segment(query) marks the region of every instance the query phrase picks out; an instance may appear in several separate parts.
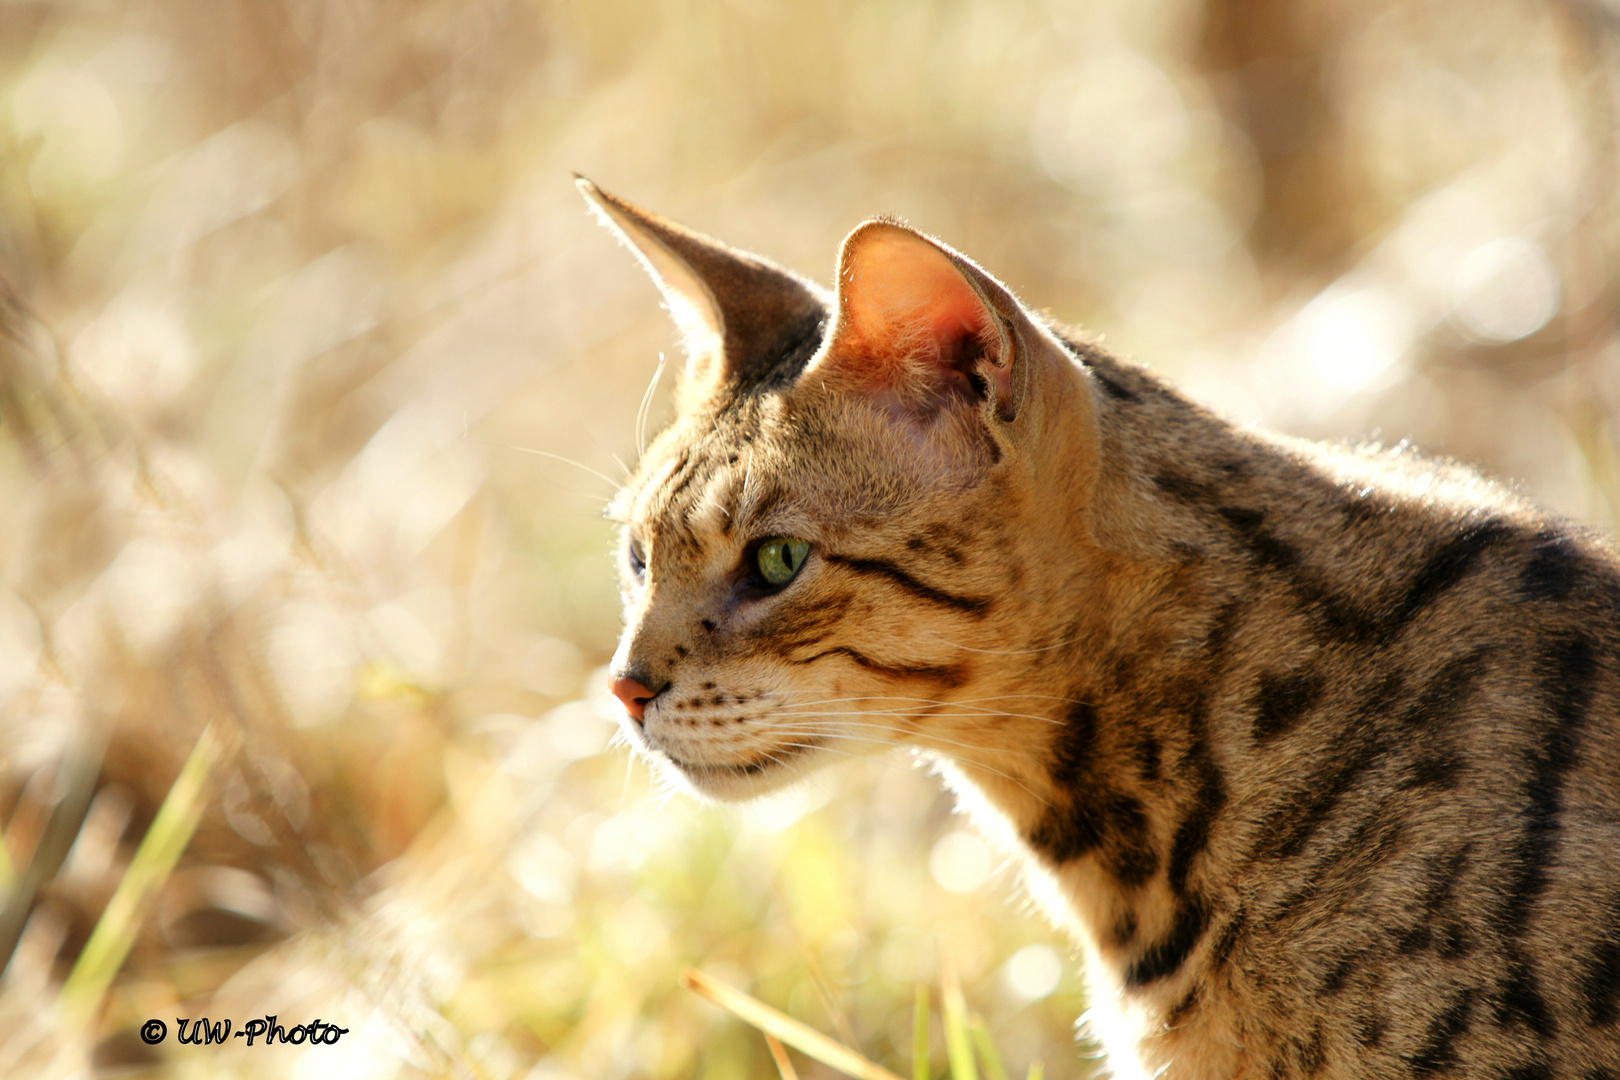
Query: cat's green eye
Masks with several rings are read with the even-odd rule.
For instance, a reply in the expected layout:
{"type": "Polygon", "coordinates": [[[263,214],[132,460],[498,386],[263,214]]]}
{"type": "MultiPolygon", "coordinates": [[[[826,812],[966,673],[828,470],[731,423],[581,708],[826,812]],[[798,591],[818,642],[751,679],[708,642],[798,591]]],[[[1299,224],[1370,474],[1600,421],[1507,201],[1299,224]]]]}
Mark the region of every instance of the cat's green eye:
{"type": "Polygon", "coordinates": [[[768,585],[779,586],[791,580],[802,566],[809,552],[810,544],[803,539],[784,537],[770,538],[760,545],[756,552],[755,561],[759,575],[768,585]]]}

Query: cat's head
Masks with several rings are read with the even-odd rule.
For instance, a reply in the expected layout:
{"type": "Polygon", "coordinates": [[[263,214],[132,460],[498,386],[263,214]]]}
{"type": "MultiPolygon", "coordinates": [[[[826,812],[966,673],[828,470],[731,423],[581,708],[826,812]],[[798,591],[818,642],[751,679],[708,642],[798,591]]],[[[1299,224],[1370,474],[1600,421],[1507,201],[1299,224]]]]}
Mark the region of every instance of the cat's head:
{"type": "Polygon", "coordinates": [[[995,718],[1018,712],[1040,693],[1038,663],[1007,658],[1035,652],[1041,597],[1073,568],[1041,565],[1065,545],[1045,533],[1075,529],[1094,479],[1096,434],[1090,380],[1069,351],[1001,285],[965,257],[895,220],[870,220],[851,233],[839,251],[836,292],[631,206],[580,180],[585,197],[650,271],[683,338],[687,360],[677,383],[677,418],[650,446],[609,512],[624,524],[619,558],[626,626],[613,662],[614,692],[627,707],[623,727],[634,744],[665,760],[698,792],[741,799],[774,788],[825,762],[905,743],[957,757],[995,753],[995,718]]]}

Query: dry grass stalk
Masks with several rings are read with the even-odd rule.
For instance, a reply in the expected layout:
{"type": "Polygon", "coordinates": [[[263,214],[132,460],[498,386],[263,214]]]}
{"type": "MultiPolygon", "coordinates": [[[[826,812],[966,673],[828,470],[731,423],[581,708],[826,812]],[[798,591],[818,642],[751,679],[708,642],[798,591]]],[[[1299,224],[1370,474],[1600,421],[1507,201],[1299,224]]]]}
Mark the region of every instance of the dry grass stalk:
{"type": "Polygon", "coordinates": [[[897,1075],[852,1050],[746,994],[694,969],[684,969],[680,977],[682,985],[755,1027],[831,1067],[859,1080],[902,1080],[897,1075]]]}
{"type": "Polygon", "coordinates": [[[765,1037],[767,1044],[782,1080],[798,1080],[797,1074],[782,1043],[773,1035],[766,1033],[765,1037]]]}

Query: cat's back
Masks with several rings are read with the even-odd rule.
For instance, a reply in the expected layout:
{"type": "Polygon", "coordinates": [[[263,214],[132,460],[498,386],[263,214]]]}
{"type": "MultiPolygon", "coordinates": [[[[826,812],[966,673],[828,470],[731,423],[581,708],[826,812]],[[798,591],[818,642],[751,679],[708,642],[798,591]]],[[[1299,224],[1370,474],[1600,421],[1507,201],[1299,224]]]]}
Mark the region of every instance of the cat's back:
{"type": "Polygon", "coordinates": [[[1139,990],[1165,1002],[1164,1042],[1244,1045],[1240,1059],[1278,1075],[1570,1077],[1585,1080],[1620,1078],[1620,556],[1600,534],[1547,514],[1463,466],[1398,449],[1325,445],[1237,429],[1206,414],[1133,365],[1080,349],[1110,398],[1116,445],[1130,447],[1118,517],[1158,563],[1180,563],[1157,639],[1175,642],[1102,706],[1166,734],[1167,759],[1189,776],[1170,850],[1191,852],[1162,921],[1207,925],[1193,972],[1139,990]]]}

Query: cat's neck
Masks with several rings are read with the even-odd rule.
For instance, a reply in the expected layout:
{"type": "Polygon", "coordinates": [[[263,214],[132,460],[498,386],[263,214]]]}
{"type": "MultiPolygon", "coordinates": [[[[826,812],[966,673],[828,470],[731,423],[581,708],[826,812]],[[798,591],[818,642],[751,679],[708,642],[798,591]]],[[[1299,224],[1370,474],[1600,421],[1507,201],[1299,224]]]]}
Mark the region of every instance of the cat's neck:
{"type": "MultiPolygon", "coordinates": [[[[946,773],[976,817],[1032,863],[1031,887],[1052,915],[1086,942],[1118,986],[1145,986],[1144,996],[1174,997],[1179,979],[1158,977],[1194,927],[1201,933],[1231,915],[1221,901],[1233,868],[1212,865],[1207,850],[1211,831],[1227,806],[1250,795],[1236,790],[1234,750],[1247,741],[1214,730],[1235,703],[1219,696],[1224,673],[1240,666],[1246,620],[1286,625],[1272,610],[1298,603],[1259,586],[1262,577],[1296,555],[1286,540],[1291,524],[1306,515],[1362,514],[1361,537],[1383,535],[1393,550],[1402,546],[1400,505],[1358,506],[1355,486],[1334,475],[1336,459],[1310,456],[1286,441],[1252,435],[1178,396],[1144,371],[1080,348],[1095,408],[1101,469],[1084,506],[1058,506],[1059,521],[1030,520],[1018,531],[1036,539],[1012,553],[1042,587],[1029,589],[1002,627],[1006,642],[984,697],[1002,697],[1006,714],[991,748],[955,753],[946,773]]],[[[1075,466],[1057,457],[1039,483],[1057,492],[1075,466]]]]}
{"type": "MultiPolygon", "coordinates": [[[[1003,716],[994,746],[951,753],[950,780],[982,825],[1063,878],[1061,920],[1083,930],[1103,954],[1127,961],[1133,943],[1154,930],[1160,908],[1151,895],[1175,887],[1166,870],[1188,783],[1197,788],[1197,776],[1182,776],[1187,757],[1204,738],[1194,688],[1220,634],[1226,590],[1209,568],[1215,556],[1188,543],[1183,506],[1163,488],[1178,485],[1182,461],[1205,462],[1229,478],[1277,471],[1267,448],[1247,443],[1238,430],[1165,388],[1148,374],[1086,349],[1087,373],[1072,373],[1095,401],[1102,470],[1081,506],[1037,500],[1032,513],[1051,515],[1020,530],[1031,542],[1009,553],[1041,587],[1028,589],[1003,624],[1004,648],[975,695],[999,700],[1003,716]],[[1180,451],[1155,461],[1144,455],[1168,444],[1180,451]]],[[[1059,493],[1076,468],[1059,454],[1044,462],[1037,486],[1059,493]]],[[[1280,483],[1266,501],[1284,503],[1287,484],[1280,483]]]]}

